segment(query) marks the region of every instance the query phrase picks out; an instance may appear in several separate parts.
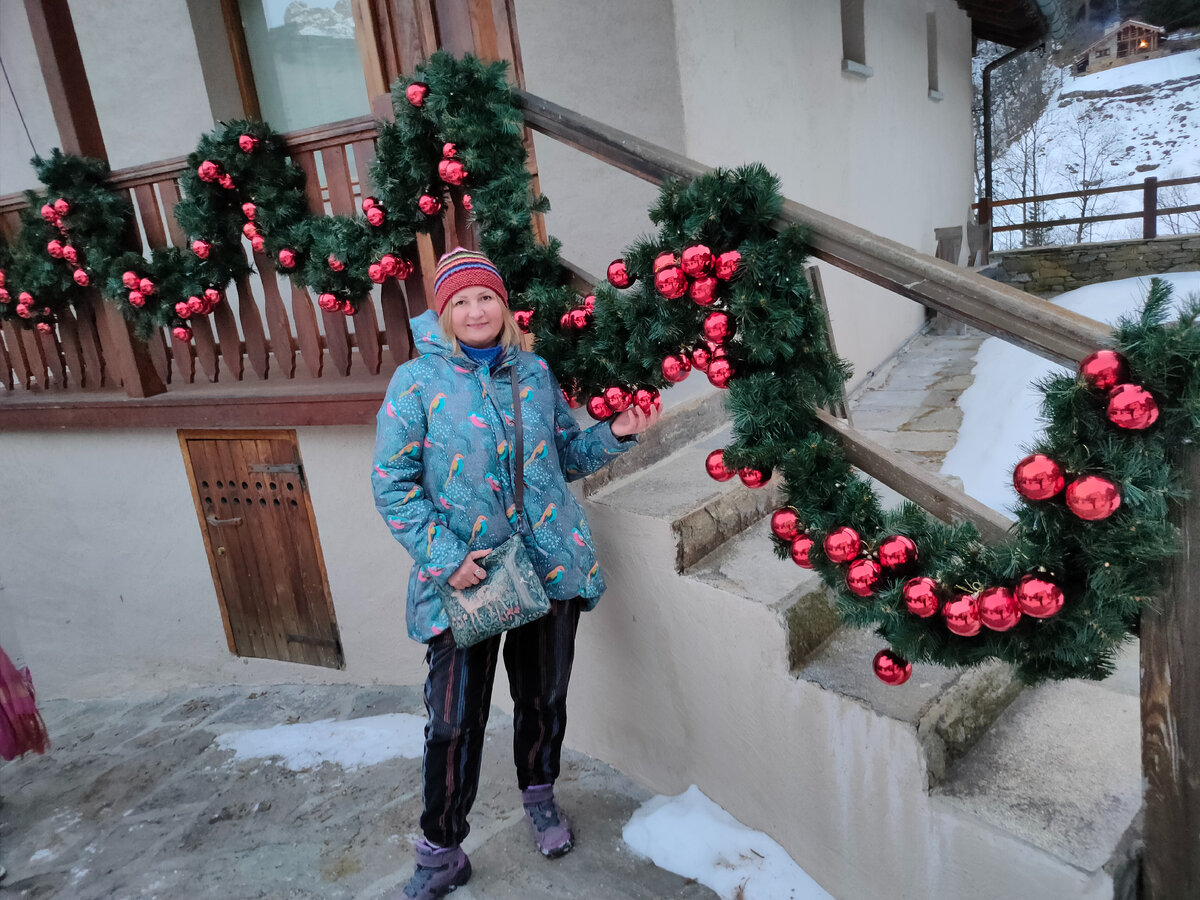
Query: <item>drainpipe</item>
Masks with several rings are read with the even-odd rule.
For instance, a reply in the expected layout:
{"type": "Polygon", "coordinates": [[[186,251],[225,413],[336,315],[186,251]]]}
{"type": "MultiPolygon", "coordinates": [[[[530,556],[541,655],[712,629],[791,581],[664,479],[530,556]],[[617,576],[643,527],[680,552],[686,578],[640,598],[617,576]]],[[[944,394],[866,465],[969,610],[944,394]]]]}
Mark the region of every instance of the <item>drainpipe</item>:
{"type": "Polygon", "coordinates": [[[986,65],[982,73],[982,93],[984,144],[983,150],[985,169],[985,199],[989,206],[993,198],[992,136],[991,131],[991,96],[990,79],[992,70],[1007,62],[1036,48],[1044,45],[1044,40],[1040,38],[1024,47],[1015,49],[986,65]]]}

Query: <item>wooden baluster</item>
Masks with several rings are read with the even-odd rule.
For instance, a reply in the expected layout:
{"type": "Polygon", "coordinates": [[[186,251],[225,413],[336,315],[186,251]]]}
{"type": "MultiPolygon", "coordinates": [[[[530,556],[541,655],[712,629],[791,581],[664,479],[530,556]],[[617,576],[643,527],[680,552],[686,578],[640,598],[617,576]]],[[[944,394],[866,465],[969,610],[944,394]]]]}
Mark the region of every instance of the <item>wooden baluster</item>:
{"type": "MultiPolygon", "coordinates": [[[[347,158],[343,146],[332,146],[321,150],[329,194],[331,211],[335,215],[353,216],[355,212],[347,158]]],[[[352,360],[347,317],[342,314],[323,311],[322,316],[326,338],[326,343],[336,370],[343,375],[349,375],[352,367],[352,360]]]]}
{"type": "Polygon", "coordinates": [[[321,377],[323,370],[323,360],[322,343],[313,303],[306,289],[292,282],[292,311],[296,326],[297,343],[306,367],[313,378],[321,377]]]}
{"type": "MultiPolygon", "coordinates": [[[[386,341],[394,364],[398,366],[412,357],[412,343],[404,287],[394,279],[389,279],[384,283],[381,293],[381,305],[385,327],[386,341]]],[[[407,282],[410,285],[420,284],[421,278],[416,277],[407,282]]]]}
{"type": "Polygon", "coordinates": [[[217,304],[212,314],[216,329],[222,361],[227,371],[237,380],[242,380],[243,372],[243,362],[240,339],[236,319],[222,290],[222,301],[217,304]]]}
{"type": "Polygon", "coordinates": [[[333,370],[344,376],[349,376],[351,367],[349,336],[346,323],[346,316],[339,312],[331,312],[322,310],[321,314],[326,340],[326,348],[330,355],[333,366],[333,370]]]}
{"type": "Polygon", "coordinates": [[[427,297],[432,295],[432,289],[427,294],[427,286],[431,279],[427,280],[419,269],[413,276],[406,280],[405,287],[407,298],[409,318],[414,318],[430,308],[427,297]]]}
{"type": "Polygon", "coordinates": [[[185,341],[177,339],[172,335],[170,342],[170,348],[175,364],[174,373],[184,383],[190,384],[194,382],[195,374],[195,356],[191,339],[185,341]]]}
{"type": "MultiPolygon", "coordinates": [[[[261,316],[247,276],[241,275],[235,280],[239,303],[239,313],[245,344],[246,354],[250,361],[252,368],[261,379],[268,378],[269,362],[269,354],[261,316]]],[[[273,278],[273,270],[268,267],[268,271],[273,278]]]]}
{"type": "Polygon", "coordinates": [[[129,325],[119,310],[111,304],[105,303],[95,288],[87,288],[86,293],[90,299],[91,308],[96,314],[99,325],[100,347],[107,377],[112,382],[120,383],[130,397],[146,397],[165,392],[165,384],[153,365],[146,345],[134,338],[129,325]]]}
{"type": "Polygon", "coordinates": [[[295,378],[295,350],[296,344],[292,334],[290,321],[279,289],[278,280],[273,260],[264,253],[254,253],[254,259],[263,285],[265,300],[265,310],[270,336],[270,347],[276,361],[286,378],[295,378]]]}
{"type": "Polygon", "coordinates": [[[23,328],[18,328],[18,335],[25,350],[25,357],[36,389],[46,389],[49,385],[49,376],[47,364],[36,330],[23,328]]]}
{"type": "MultiPolygon", "coordinates": [[[[379,327],[372,299],[368,294],[361,302],[358,310],[353,317],[355,325],[355,337],[359,354],[369,374],[378,375],[382,361],[382,349],[379,338],[379,327]]],[[[395,279],[389,279],[387,284],[393,284],[395,279]]]]}
{"type": "Polygon", "coordinates": [[[187,242],[187,236],[179,225],[175,217],[175,208],[181,198],[181,194],[178,181],[174,179],[168,179],[156,183],[162,202],[162,207],[172,245],[190,252],[187,242]]]}
{"type": "Polygon", "coordinates": [[[467,0],[467,10],[472,32],[475,55],[483,61],[492,62],[501,59],[494,11],[492,0],[467,0]]]}
{"type": "Polygon", "coordinates": [[[152,333],[147,344],[149,355],[155,370],[164,384],[170,384],[172,375],[172,368],[170,364],[170,353],[164,333],[163,328],[156,328],[152,333]]]}
{"type": "Polygon", "coordinates": [[[35,332],[41,345],[43,357],[50,371],[51,376],[47,382],[47,388],[53,387],[58,390],[65,390],[67,386],[66,363],[59,345],[58,337],[56,332],[47,333],[35,332]]]}
{"type": "MultiPolygon", "coordinates": [[[[170,383],[177,373],[180,383],[191,383],[194,379],[194,357],[191,342],[181,342],[166,334],[160,329],[149,341],[150,356],[164,382],[170,383]],[[171,363],[172,359],[175,364],[173,373],[171,363]]],[[[167,234],[163,216],[153,183],[134,186],[133,192],[146,237],[146,243],[151,250],[164,248],[168,245],[167,234]]],[[[171,214],[170,221],[177,227],[171,214]]],[[[166,192],[163,196],[169,196],[171,192],[166,192]]]]}
{"type": "Polygon", "coordinates": [[[75,303],[75,317],[78,337],[82,358],[81,378],[76,381],[86,390],[97,390],[105,385],[106,380],[111,383],[114,379],[106,371],[101,350],[102,343],[97,328],[97,321],[92,298],[85,297],[75,303]]]}
{"type": "Polygon", "coordinates": [[[10,390],[13,388],[13,365],[8,353],[6,341],[3,330],[0,330],[0,388],[10,390]]]}
{"type": "Polygon", "coordinates": [[[466,192],[460,187],[452,187],[450,191],[453,220],[452,232],[456,235],[456,244],[470,250],[479,250],[476,231],[471,213],[467,211],[463,203],[463,197],[466,192]]]}
{"type": "Polygon", "coordinates": [[[374,189],[370,179],[370,168],[376,156],[375,145],[373,141],[359,141],[352,144],[355,162],[355,170],[359,185],[359,206],[361,206],[361,199],[371,195],[374,189]]]}
{"type": "Polygon", "coordinates": [[[58,316],[58,332],[61,350],[68,375],[63,378],[62,387],[67,387],[68,381],[72,387],[82,387],[84,379],[85,369],[79,332],[79,325],[71,309],[64,309],[58,316]]]}
{"type": "Polygon", "coordinates": [[[216,382],[219,377],[218,351],[208,317],[200,316],[190,322],[193,332],[193,339],[196,350],[196,357],[205,375],[210,382],[216,382]]]}
{"type": "Polygon", "coordinates": [[[11,321],[7,321],[0,324],[6,336],[10,362],[15,374],[15,387],[29,389],[33,371],[26,354],[26,350],[20,338],[20,328],[11,321]]]}
{"type": "Polygon", "coordinates": [[[433,6],[435,10],[439,45],[456,57],[476,52],[472,30],[472,24],[466,8],[461,0],[433,0],[433,6]]]}

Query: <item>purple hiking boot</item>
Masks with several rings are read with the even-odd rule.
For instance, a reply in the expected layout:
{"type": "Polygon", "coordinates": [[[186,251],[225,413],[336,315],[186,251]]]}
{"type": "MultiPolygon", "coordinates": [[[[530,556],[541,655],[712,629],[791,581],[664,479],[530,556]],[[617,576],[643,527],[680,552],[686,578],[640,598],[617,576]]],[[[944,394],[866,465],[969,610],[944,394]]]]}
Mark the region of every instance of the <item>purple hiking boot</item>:
{"type": "Polygon", "coordinates": [[[401,894],[392,895],[397,900],[436,900],[450,894],[458,887],[467,883],[472,873],[469,859],[460,847],[440,848],[423,839],[414,844],[416,855],[416,870],[401,894]]]}
{"type": "Polygon", "coordinates": [[[535,842],[540,852],[548,858],[558,858],[569,852],[573,847],[573,836],[567,818],[554,799],[552,784],[528,787],[522,794],[525,816],[535,842]]]}

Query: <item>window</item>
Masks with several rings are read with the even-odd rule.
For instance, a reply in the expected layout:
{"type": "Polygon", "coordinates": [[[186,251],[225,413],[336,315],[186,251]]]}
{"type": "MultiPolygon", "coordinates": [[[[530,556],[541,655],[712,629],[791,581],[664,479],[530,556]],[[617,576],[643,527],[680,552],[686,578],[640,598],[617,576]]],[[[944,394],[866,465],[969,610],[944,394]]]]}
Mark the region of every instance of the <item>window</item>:
{"type": "Polygon", "coordinates": [[[939,89],[938,59],[937,22],[936,12],[929,12],[926,17],[927,33],[928,77],[928,97],[935,101],[941,101],[943,96],[939,89]]]}
{"type": "Polygon", "coordinates": [[[847,74],[862,77],[869,77],[873,74],[872,70],[866,63],[866,47],[864,17],[864,0],[841,0],[841,17],[843,52],[842,71],[847,74]]]}

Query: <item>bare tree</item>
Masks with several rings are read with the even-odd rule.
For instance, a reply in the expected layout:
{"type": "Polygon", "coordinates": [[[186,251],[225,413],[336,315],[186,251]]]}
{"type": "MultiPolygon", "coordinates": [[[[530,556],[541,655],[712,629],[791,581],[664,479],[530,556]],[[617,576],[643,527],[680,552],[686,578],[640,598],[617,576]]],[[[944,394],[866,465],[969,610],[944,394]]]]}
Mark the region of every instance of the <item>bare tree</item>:
{"type": "MultiPolygon", "coordinates": [[[[1073,189],[1087,192],[1114,182],[1112,160],[1120,148],[1118,131],[1103,119],[1095,108],[1085,108],[1067,123],[1055,143],[1062,171],[1073,189]]],[[[1069,202],[1079,218],[1104,214],[1116,207],[1111,195],[1085,194],[1069,202]]],[[[1080,222],[1075,228],[1075,242],[1080,243],[1091,236],[1093,224],[1080,222]]]]}
{"type": "MultiPolygon", "coordinates": [[[[1158,190],[1159,206],[1167,208],[1173,208],[1200,205],[1200,192],[1197,185],[1172,185],[1158,190]]],[[[1194,210],[1190,212],[1165,215],[1159,218],[1160,225],[1170,234],[1187,234],[1200,233],[1200,210],[1194,210]]],[[[1179,177],[1174,173],[1168,173],[1167,178],[1179,177]]]]}

